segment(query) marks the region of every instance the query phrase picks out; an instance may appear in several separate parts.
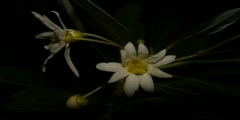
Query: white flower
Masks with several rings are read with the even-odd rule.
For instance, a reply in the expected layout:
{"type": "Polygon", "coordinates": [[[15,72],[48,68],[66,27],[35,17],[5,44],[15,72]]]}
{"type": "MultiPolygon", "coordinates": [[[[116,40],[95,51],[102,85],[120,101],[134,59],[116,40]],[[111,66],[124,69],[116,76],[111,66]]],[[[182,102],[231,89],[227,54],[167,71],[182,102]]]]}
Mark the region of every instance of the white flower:
{"type": "Polygon", "coordinates": [[[63,29],[51,21],[47,16],[38,14],[38,13],[32,11],[32,14],[46,26],[53,31],[45,32],[41,33],[35,36],[35,38],[40,39],[50,39],[53,41],[48,45],[43,47],[46,49],[50,51],[51,53],[51,55],[47,58],[43,64],[42,69],[44,73],[46,70],[45,64],[46,65],[48,61],[48,60],[52,58],[55,54],[65,47],[65,57],[66,61],[70,68],[78,78],[79,76],[79,74],[77,70],[71,60],[70,55],[70,50],[69,43],[74,42],[74,39],[77,38],[79,38],[78,39],[83,37],[83,34],[79,31],[74,30],[66,28],[59,15],[57,12],[53,11],[52,12],[56,14],[63,28],[63,29]]]}
{"type": "Polygon", "coordinates": [[[139,84],[145,91],[149,92],[153,92],[154,90],[154,84],[151,75],[156,77],[163,78],[169,78],[173,76],[169,74],[164,72],[158,68],[157,67],[168,64],[174,61],[176,57],[175,55],[170,55],[164,56],[166,55],[166,51],[165,49],[152,56],[149,55],[149,52],[147,48],[144,44],[140,43],[138,46],[137,52],[134,46],[131,42],[130,42],[125,45],[124,50],[120,51],[121,55],[122,63],[111,62],[109,63],[100,63],[96,65],[96,68],[100,70],[111,72],[115,72],[112,76],[108,82],[108,83],[112,83],[117,81],[126,77],[126,80],[124,86],[124,90],[127,96],[129,97],[133,95],[139,87],[139,84]]]}

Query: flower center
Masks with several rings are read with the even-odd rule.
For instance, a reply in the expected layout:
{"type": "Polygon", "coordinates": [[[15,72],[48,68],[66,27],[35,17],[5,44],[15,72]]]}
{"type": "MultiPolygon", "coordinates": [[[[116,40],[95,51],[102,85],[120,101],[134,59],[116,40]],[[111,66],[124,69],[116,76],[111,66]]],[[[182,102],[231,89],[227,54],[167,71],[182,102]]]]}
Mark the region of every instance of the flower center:
{"type": "Polygon", "coordinates": [[[137,75],[141,75],[145,73],[145,71],[146,73],[148,69],[148,65],[145,61],[141,60],[134,60],[132,61],[131,61],[127,63],[128,69],[128,71],[132,73],[137,75]]]}
{"type": "Polygon", "coordinates": [[[65,42],[68,43],[74,42],[78,40],[74,40],[77,38],[82,38],[85,36],[79,31],[74,31],[76,30],[72,31],[67,31],[65,38],[65,42]]]}

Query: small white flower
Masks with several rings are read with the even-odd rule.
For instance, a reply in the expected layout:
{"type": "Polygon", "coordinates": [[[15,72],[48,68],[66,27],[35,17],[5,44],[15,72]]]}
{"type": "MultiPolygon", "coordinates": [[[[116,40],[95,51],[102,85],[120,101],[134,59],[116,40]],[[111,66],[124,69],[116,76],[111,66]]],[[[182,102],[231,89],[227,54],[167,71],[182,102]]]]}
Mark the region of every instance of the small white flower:
{"type": "Polygon", "coordinates": [[[53,41],[48,45],[43,47],[46,49],[50,51],[51,53],[51,55],[47,58],[43,64],[42,69],[43,72],[47,71],[45,65],[47,64],[48,60],[52,58],[55,54],[65,47],[65,57],[66,61],[70,68],[78,78],[79,76],[79,74],[77,70],[71,60],[70,55],[70,50],[69,43],[74,42],[75,38],[80,39],[78,38],[83,38],[83,34],[79,31],[74,30],[70,29],[67,29],[61,19],[58,13],[54,11],[50,11],[56,14],[63,28],[63,29],[51,21],[47,16],[38,14],[38,13],[32,11],[32,14],[46,26],[53,31],[45,32],[41,33],[35,36],[35,38],[40,39],[50,39],[53,41]]]}
{"type": "Polygon", "coordinates": [[[153,92],[154,90],[154,84],[151,75],[156,77],[163,78],[169,78],[173,76],[169,74],[164,72],[157,67],[168,64],[174,61],[176,57],[175,55],[170,55],[164,56],[166,55],[166,51],[165,49],[152,56],[149,55],[149,52],[147,48],[144,44],[140,43],[138,46],[137,52],[134,46],[131,42],[130,42],[125,45],[124,50],[120,51],[121,55],[122,63],[111,62],[109,63],[100,63],[96,65],[96,68],[100,70],[111,72],[115,72],[112,76],[108,82],[108,83],[112,83],[126,77],[126,80],[124,86],[124,90],[127,96],[129,97],[133,95],[139,87],[139,84],[145,91],[149,92],[153,92]]]}

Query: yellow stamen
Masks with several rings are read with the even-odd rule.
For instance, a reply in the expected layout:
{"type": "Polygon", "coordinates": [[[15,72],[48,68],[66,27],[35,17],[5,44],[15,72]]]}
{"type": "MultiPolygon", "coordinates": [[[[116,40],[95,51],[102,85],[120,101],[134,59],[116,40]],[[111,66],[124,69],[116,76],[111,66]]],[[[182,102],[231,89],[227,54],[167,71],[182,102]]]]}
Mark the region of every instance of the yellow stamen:
{"type": "Polygon", "coordinates": [[[132,61],[131,61],[127,63],[128,69],[128,71],[132,73],[137,75],[141,75],[145,73],[145,71],[146,73],[148,69],[148,65],[145,61],[141,60],[134,60],[132,61]]]}

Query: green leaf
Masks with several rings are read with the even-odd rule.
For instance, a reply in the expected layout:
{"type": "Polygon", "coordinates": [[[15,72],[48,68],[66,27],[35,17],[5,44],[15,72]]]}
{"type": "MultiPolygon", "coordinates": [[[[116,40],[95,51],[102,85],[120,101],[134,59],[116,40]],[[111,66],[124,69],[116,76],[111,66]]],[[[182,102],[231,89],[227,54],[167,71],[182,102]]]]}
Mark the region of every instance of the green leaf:
{"type": "Polygon", "coordinates": [[[67,92],[63,90],[51,88],[28,88],[30,89],[25,89],[16,93],[12,96],[12,101],[8,103],[7,103],[6,107],[10,110],[19,111],[50,111],[65,110],[67,109],[66,104],[67,99],[73,94],[67,92]]]}
{"type": "Polygon", "coordinates": [[[51,83],[46,81],[40,74],[41,73],[36,73],[31,71],[24,68],[10,67],[0,67],[0,81],[3,82],[24,86],[31,87],[43,87],[52,86],[52,84],[51,83]]]}
{"type": "Polygon", "coordinates": [[[87,11],[95,20],[102,29],[104,31],[105,31],[112,41],[113,41],[123,46],[124,45],[128,42],[133,40],[133,39],[128,30],[114,18],[109,14],[101,8],[96,5],[96,4],[89,0],[72,0],[83,9],[87,11]]]}
{"type": "Polygon", "coordinates": [[[143,37],[144,29],[144,25],[142,21],[140,19],[142,11],[142,9],[139,3],[134,1],[130,1],[125,5],[120,8],[116,13],[115,18],[125,26],[130,32],[134,37],[136,40],[143,37]]]}

